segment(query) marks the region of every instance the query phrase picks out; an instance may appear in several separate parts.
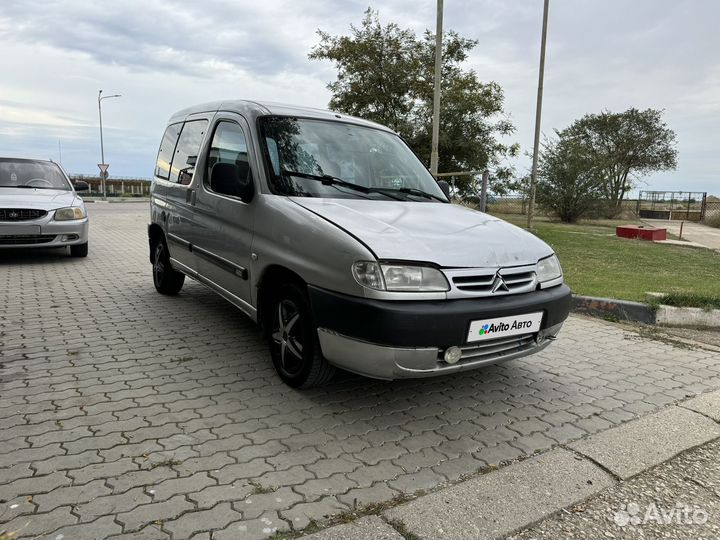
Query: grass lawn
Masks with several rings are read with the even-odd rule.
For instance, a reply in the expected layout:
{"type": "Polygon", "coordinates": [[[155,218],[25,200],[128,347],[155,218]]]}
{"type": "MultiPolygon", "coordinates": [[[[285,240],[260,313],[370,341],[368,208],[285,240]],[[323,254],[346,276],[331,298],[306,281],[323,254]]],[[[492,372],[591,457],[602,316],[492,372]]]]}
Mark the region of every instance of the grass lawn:
{"type": "MultiPolygon", "coordinates": [[[[709,297],[713,303],[720,301],[720,254],[710,250],[680,246],[657,244],[647,241],[623,239],[615,237],[615,226],[622,223],[602,220],[575,224],[565,224],[541,218],[535,222],[536,234],[555,249],[561,262],[568,285],[576,294],[641,301],[647,301],[645,292],[676,293],[691,293],[693,297],[709,297]]],[[[505,215],[499,217],[520,226],[525,226],[525,216],[505,215]]]]}

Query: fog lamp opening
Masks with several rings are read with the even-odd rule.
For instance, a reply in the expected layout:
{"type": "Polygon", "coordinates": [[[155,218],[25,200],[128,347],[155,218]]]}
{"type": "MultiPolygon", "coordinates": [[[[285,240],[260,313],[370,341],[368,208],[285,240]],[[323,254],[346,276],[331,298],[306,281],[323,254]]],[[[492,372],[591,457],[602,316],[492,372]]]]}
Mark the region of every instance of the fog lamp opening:
{"type": "Polygon", "coordinates": [[[449,364],[453,364],[457,363],[460,359],[462,355],[462,348],[455,346],[451,346],[445,350],[443,358],[445,362],[449,364]]]}

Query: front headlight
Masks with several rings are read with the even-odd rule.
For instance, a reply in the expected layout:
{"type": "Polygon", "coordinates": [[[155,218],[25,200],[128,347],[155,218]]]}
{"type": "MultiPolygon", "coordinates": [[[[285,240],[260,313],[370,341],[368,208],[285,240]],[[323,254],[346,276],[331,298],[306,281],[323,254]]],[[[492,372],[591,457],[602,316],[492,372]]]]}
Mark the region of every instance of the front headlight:
{"type": "Polygon", "coordinates": [[[377,290],[382,290],[402,292],[436,292],[449,290],[449,285],[442,272],[435,268],[423,266],[380,263],[369,261],[359,261],[354,264],[352,269],[354,277],[360,285],[377,290]]]}
{"type": "Polygon", "coordinates": [[[537,264],[537,277],[542,289],[543,288],[561,284],[562,283],[563,273],[558,259],[556,255],[552,255],[540,260],[537,264]]]}
{"type": "Polygon", "coordinates": [[[86,212],[84,207],[71,207],[61,208],[56,210],[54,218],[56,221],[75,220],[82,219],[86,217],[86,212]]]}

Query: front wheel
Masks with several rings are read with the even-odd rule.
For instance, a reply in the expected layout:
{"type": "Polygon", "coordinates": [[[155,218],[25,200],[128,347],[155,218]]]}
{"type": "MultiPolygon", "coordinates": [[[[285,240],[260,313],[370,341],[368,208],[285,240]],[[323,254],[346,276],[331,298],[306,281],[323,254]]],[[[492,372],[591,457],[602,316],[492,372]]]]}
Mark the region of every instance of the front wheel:
{"type": "Polygon", "coordinates": [[[88,253],[88,242],[84,242],[86,243],[75,245],[70,245],[70,253],[72,257],[87,257],[88,253]]]}
{"type": "Polygon", "coordinates": [[[164,240],[160,239],[155,243],[153,251],[153,279],[155,287],[159,293],[170,295],[174,295],[178,293],[183,286],[185,275],[172,269],[170,264],[168,251],[164,240]]]}
{"type": "Polygon", "coordinates": [[[300,388],[307,388],[324,384],[331,379],[336,369],[324,359],[321,352],[305,291],[296,285],[288,284],[281,287],[274,302],[267,328],[269,345],[274,365],[280,377],[290,386],[300,388]]]}

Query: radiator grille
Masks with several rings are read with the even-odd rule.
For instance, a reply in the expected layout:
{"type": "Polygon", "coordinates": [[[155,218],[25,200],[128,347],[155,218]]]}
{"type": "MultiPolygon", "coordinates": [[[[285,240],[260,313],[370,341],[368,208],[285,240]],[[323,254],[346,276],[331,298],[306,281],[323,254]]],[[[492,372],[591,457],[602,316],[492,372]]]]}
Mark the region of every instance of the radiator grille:
{"type": "Polygon", "coordinates": [[[453,286],[449,297],[478,297],[525,293],[534,290],[537,284],[535,269],[534,265],[528,266],[505,268],[451,269],[445,270],[453,286]]]}
{"type": "Polygon", "coordinates": [[[24,221],[38,219],[47,215],[47,211],[44,210],[34,209],[0,208],[0,221],[24,221]]]}
{"type": "Polygon", "coordinates": [[[533,334],[524,334],[516,336],[503,337],[466,345],[461,347],[462,353],[459,363],[486,360],[498,359],[508,355],[527,350],[537,346],[533,334]]]}
{"type": "Polygon", "coordinates": [[[0,245],[18,245],[41,244],[52,242],[56,237],[56,235],[0,235],[0,245]]]}

